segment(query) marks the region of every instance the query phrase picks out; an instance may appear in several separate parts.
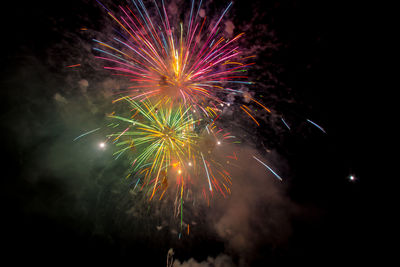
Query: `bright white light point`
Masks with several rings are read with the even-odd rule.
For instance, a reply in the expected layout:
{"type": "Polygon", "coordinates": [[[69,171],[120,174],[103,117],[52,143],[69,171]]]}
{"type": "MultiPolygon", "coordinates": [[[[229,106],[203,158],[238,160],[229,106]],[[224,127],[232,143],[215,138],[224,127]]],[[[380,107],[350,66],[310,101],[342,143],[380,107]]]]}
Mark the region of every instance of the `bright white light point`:
{"type": "Polygon", "coordinates": [[[187,164],[190,166],[192,166],[192,163],[190,162],[187,164]]]}
{"type": "Polygon", "coordinates": [[[219,141],[217,141],[217,144],[220,145],[222,143],[219,141]]]}
{"type": "Polygon", "coordinates": [[[356,179],[357,178],[353,175],[350,175],[349,178],[350,181],[355,181],[356,179]]]}
{"type": "Polygon", "coordinates": [[[228,108],[230,105],[230,103],[227,103],[228,108]]]}
{"type": "Polygon", "coordinates": [[[181,174],[182,172],[180,168],[178,171],[178,174],[181,174]]]}
{"type": "Polygon", "coordinates": [[[105,148],[105,142],[104,144],[103,142],[99,144],[100,149],[101,148],[105,148]]]}

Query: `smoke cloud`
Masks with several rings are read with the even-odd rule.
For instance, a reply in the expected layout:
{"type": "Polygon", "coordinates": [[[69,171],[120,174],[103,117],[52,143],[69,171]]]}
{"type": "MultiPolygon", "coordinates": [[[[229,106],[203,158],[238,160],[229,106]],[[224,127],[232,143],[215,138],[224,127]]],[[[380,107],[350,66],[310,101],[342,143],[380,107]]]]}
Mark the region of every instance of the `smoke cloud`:
{"type": "MultiPolygon", "coordinates": [[[[210,208],[208,215],[210,226],[224,242],[228,251],[240,256],[242,264],[250,262],[267,246],[272,247],[278,246],[286,242],[291,233],[291,219],[299,208],[287,197],[284,183],[279,180],[268,170],[253,158],[252,155],[259,157],[259,152],[252,148],[244,146],[238,154],[239,160],[232,174],[233,180],[232,193],[228,198],[218,202],[210,208]]],[[[276,152],[272,151],[261,159],[272,166],[280,172],[285,174],[286,166],[276,152]]]]}
{"type": "Polygon", "coordinates": [[[215,258],[212,257],[208,257],[206,261],[203,261],[199,262],[192,258],[187,261],[182,262],[182,264],[179,260],[175,260],[173,264],[173,267],[233,267],[237,266],[235,265],[230,257],[224,254],[220,254],[222,255],[219,255],[215,258]]]}

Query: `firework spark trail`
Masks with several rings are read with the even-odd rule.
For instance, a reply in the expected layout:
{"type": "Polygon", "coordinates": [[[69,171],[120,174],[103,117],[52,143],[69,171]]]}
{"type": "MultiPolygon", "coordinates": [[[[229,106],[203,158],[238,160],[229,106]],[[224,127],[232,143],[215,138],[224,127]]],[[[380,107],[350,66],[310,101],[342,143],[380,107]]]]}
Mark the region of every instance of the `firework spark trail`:
{"type": "Polygon", "coordinates": [[[243,105],[240,107],[257,125],[257,126],[261,126],[260,125],[256,119],[250,114],[251,111],[247,106],[243,105]]]}
{"type": "Polygon", "coordinates": [[[212,193],[212,188],[209,175],[207,167],[202,153],[201,152],[202,161],[203,159],[204,167],[206,172],[209,185],[209,189],[212,193]]]}
{"type": "Polygon", "coordinates": [[[68,68],[72,68],[81,66],[81,64],[77,64],[73,65],[65,66],[68,68]]]}
{"type": "Polygon", "coordinates": [[[283,118],[281,118],[281,120],[288,129],[291,130],[290,126],[289,126],[283,118]]]}
{"type": "Polygon", "coordinates": [[[102,128],[98,128],[93,130],[92,130],[82,134],[72,140],[75,141],[80,138],[87,135],[97,131],[102,128]]]}
{"type": "Polygon", "coordinates": [[[307,122],[311,123],[313,125],[323,132],[323,133],[327,134],[325,130],[320,126],[314,122],[308,119],[307,118],[307,122]]]}
{"type": "Polygon", "coordinates": [[[278,178],[281,182],[282,180],[282,178],[273,170],[269,166],[253,155],[254,160],[255,159],[267,168],[270,172],[274,174],[276,178],[278,178]]]}

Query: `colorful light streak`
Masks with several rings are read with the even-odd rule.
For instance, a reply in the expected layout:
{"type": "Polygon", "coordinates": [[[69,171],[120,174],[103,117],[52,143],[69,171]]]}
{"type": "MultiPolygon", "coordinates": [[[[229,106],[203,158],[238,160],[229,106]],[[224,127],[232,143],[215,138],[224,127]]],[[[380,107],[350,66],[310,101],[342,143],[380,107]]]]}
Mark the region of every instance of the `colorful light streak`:
{"type": "Polygon", "coordinates": [[[282,178],[271,168],[265,163],[261,161],[261,160],[254,156],[252,157],[255,159],[264,166],[273,174],[274,174],[275,177],[281,181],[282,181],[282,178]]]}

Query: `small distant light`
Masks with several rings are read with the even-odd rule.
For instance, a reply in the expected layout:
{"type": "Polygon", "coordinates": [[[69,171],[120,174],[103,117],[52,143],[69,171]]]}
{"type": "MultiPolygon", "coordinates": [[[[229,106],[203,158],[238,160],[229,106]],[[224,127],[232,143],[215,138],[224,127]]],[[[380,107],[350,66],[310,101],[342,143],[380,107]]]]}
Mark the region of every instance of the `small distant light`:
{"type": "Polygon", "coordinates": [[[351,181],[355,181],[356,179],[357,178],[353,175],[351,175],[347,178],[351,181]]]}
{"type": "Polygon", "coordinates": [[[103,142],[99,144],[100,149],[101,148],[105,148],[105,143],[103,142]]]}
{"type": "Polygon", "coordinates": [[[192,166],[192,163],[190,162],[187,164],[190,166],[192,166]]]}
{"type": "Polygon", "coordinates": [[[230,103],[227,103],[228,108],[230,105],[230,103]]]}
{"type": "Polygon", "coordinates": [[[220,145],[222,143],[219,141],[217,141],[217,144],[220,145]]]}
{"type": "Polygon", "coordinates": [[[178,171],[178,174],[181,174],[182,172],[180,168],[178,171]]]}

